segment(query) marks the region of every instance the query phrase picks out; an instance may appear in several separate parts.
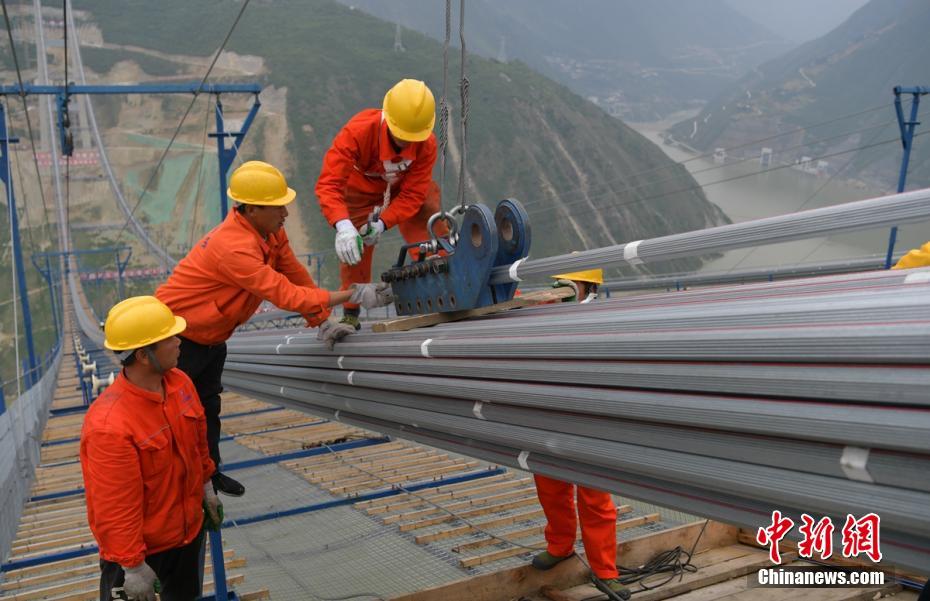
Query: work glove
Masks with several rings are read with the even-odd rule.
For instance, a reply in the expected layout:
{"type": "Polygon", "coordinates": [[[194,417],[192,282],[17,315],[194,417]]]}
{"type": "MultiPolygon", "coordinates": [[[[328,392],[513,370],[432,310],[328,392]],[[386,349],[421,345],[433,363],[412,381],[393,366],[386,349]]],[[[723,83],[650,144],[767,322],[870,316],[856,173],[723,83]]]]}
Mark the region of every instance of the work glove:
{"type": "Polygon", "coordinates": [[[349,265],[354,265],[360,262],[362,253],[363,243],[362,239],[354,225],[347,219],[343,219],[336,223],[337,234],[335,240],[335,251],[340,261],[349,265]]]}
{"type": "Polygon", "coordinates": [[[347,323],[343,323],[331,316],[325,321],[319,325],[317,339],[323,341],[329,350],[333,350],[334,344],[350,334],[355,333],[356,329],[353,325],[347,323]]]}
{"type": "Polygon", "coordinates": [[[138,566],[132,567],[122,566],[125,575],[123,589],[128,598],[137,601],[156,601],[155,591],[156,575],[150,566],[143,560],[138,566]]]}
{"type": "Polygon", "coordinates": [[[360,305],[366,309],[371,309],[385,306],[394,302],[394,296],[390,284],[386,283],[364,283],[362,284],[353,284],[350,288],[353,292],[348,302],[360,305]]]}
{"type": "Polygon", "coordinates": [[[203,487],[204,492],[203,505],[205,514],[204,529],[211,531],[219,531],[224,518],[223,506],[216,493],[211,480],[205,483],[203,487]]]}
{"type": "Polygon", "coordinates": [[[373,246],[378,243],[381,235],[385,230],[385,226],[382,220],[375,220],[377,221],[367,223],[361,231],[362,240],[365,246],[373,246]]]}
{"type": "Polygon", "coordinates": [[[553,288],[566,287],[570,287],[574,292],[573,296],[562,299],[562,302],[574,302],[577,300],[578,292],[578,287],[576,283],[570,280],[558,279],[552,286],[553,288]]]}

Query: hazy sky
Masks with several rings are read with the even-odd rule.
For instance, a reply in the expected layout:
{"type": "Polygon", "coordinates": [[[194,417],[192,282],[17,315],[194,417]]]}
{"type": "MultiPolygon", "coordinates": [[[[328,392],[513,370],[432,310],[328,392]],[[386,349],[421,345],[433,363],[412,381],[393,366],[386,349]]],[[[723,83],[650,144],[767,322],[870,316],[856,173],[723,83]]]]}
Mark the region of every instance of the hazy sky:
{"type": "Polygon", "coordinates": [[[789,41],[800,43],[822,36],[842,23],[856,10],[866,4],[869,0],[728,0],[731,6],[789,41]]]}

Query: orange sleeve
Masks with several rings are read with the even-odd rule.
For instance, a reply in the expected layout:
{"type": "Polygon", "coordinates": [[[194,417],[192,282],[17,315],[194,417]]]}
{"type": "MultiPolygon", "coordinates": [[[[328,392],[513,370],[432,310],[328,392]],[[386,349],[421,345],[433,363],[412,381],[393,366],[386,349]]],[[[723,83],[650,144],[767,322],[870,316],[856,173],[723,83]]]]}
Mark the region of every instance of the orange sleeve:
{"type": "Polygon", "coordinates": [[[144,560],[146,551],[143,535],[143,505],[144,491],[138,451],[128,436],[100,430],[90,430],[82,442],[84,453],[81,463],[85,481],[86,502],[88,507],[89,525],[98,543],[100,558],[126,566],[136,566],[144,560]]]}
{"type": "Polygon", "coordinates": [[[316,184],[315,190],[321,210],[325,219],[333,226],[340,220],[349,219],[349,213],[345,201],[345,193],[349,176],[358,160],[360,155],[359,142],[347,124],[338,133],[324,156],[321,172],[316,184]]]}
{"type": "Polygon", "coordinates": [[[277,270],[286,276],[290,282],[296,285],[317,288],[319,288],[310,275],[306,265],[305,265],[297,258],[288,242],[285,241],[279,252],[279,257],[277,265],[277,270]]]}
{"type": "Polygon", "coordinates": [[[300,313],[306,316],[308,320],[320,323],[329,316],[330,293],[326,290],[314,287],[295,285],[284,275],[263,262],[262,258],[258,256],[248,248],[233,250],[224,256],[223,260],[217,262],[216,269],[223,275],[253,295],[269,301],[279,308],[300,313]]]}
{"type": "Polygon", "coordinates": [[[381,215],[381,219],[384,223],[386,230],[401,222],[407,221],[419,212],[425,199],[431,183],[433,167],[437,156],[436,136],[432,135],[425,141],[412,166],[405,176],[400,184],[401,189],[381,215]]]}

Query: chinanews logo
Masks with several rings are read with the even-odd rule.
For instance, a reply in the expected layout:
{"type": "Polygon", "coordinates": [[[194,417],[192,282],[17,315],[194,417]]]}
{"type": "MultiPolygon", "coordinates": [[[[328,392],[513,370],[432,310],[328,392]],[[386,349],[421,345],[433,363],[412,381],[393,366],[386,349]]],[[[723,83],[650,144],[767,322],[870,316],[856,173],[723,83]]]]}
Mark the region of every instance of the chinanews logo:
{"type": "MultiPolygon", "coordinates": [[[[867,570],[805,564],[798,564],[781,567],[760,569],[756,575],[754,586],[771,587],[842,587],[870,586],[884,584],[886,573],[879,570],[867,570]]],[[[848,513],[841,530],[839,555],[847,559],[869,560],[875,564],[882,560],[880,545],[880,517],[873,512],[859,518],[848,513]]],[[[797,558],[818,561],[828,561],[834,554],[834,536],[836,529],[831,517],[827,516],[817,519],[805,513],[801,515],[801,523],[797,525],[801,540],[797,543],[797,558]]],[[[796,526],[796,522],[776,509],[771,515],[770,525],[757,528],[756,539],[757,544],[768,547],[769,559],[773,564],[781,566],[783,560],[778,545],[796,526]]]]}

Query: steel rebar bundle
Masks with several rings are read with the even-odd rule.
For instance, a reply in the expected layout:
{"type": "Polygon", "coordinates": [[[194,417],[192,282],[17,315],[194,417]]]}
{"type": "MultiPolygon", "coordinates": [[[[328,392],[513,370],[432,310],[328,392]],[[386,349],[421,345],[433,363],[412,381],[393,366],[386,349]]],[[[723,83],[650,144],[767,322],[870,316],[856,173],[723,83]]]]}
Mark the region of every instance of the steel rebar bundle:
{"type": "Polygon", "coordinates": [[[229,343],[224,385],[246,394],[347,423],[755,529],[767,525],[775,508],[799,522],[801,513],[832,517],[835,524],[875,511],[881,518],[881,542],[886,562],[930,572],[930,308],[930,269],[874,272],[618,298],[591,304],[551,305],[405,332],[376,333],[364,329],[327,351],[311,329],[238,333],[229,343]]]}

